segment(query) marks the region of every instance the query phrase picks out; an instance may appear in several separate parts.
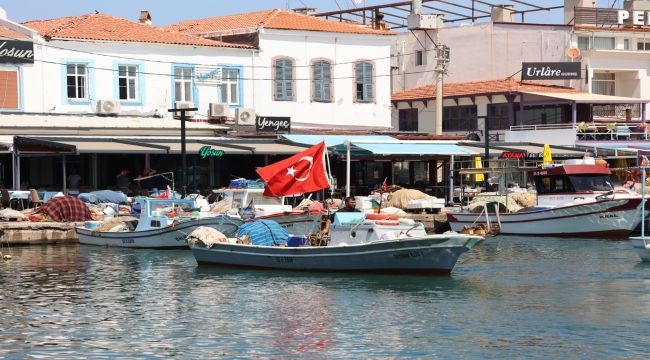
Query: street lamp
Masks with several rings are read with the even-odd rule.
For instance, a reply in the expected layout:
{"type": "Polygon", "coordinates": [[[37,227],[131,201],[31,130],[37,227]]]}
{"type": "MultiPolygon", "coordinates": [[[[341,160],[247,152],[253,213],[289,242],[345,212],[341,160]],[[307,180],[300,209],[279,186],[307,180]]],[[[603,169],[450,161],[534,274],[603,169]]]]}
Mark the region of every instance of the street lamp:
{"type": "Polygon", "coordinates": [[[182,167],[182,173],[181,180],[182,192],[184,198],[187,194],[187,174],[186,143],[186,130],[185,128],[186,112],[195,111],[199,110],[196,108],[184,108],[180,109],[176,108],[172,108],[167,111],[174,113],[180,112],[181,128],[181,145],[182,167]]]}

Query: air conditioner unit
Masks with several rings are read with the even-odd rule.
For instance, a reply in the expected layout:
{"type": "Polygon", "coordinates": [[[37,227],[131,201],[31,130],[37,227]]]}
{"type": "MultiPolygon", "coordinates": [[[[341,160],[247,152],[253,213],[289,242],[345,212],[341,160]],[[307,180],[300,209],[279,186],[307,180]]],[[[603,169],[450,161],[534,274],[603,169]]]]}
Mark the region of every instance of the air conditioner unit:
{"type": "Polygon", "coordinates": [[[255,125],[256,118],[256,114],[254,109],[252,108],[241,108],[237,109],[236,119],[236,123],[239,125],[255,125]]]}
{"type": "Polygon", "coordinates": [[[120,111],[120,104],[118,101],[112,100],[98,100],[96,106],[96,113],[100,114],[109,115],[118,114],[120,111]]]}
{"type": "MultiPolygon", "coordinates": [[[[177,109],[181,109],[194,108],[195,106],[193,102],[183,101],[176,101],[175,104],[175,108],[177,109]]],[[[185,112],[186,118],[192,117],[195,113],[193,111],[187,111],[185,112]]],[[[179,112],[174,112],[174,118],[178,118],[177,119],[181,117],[181,113],[179,112]]]]}
{"type": "Polygon", "coordinates": [[[209,103],[209,117],[212,118],[218,118],[229,117],[229,104],[225,103],[209,103]]]}

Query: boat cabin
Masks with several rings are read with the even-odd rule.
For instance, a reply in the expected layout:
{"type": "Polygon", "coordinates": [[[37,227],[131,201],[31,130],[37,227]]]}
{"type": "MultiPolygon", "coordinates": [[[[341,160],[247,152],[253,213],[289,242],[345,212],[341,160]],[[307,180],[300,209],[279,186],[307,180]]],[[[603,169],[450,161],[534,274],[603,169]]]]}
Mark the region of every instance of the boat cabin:
{"type": "Polygon", "coordinates": [[[268,197],[263,195],[264,189],[250,188],[224,188],[212,190],[217,196],[216,201],[224,201],[229,203],[229,208],[225,214],[235,216],[241,216],[246,215],[252,217],[292,211],[292,205],[285,205],[285,197],[268,197]]]}
{"type": "Polygon", "coordinates": [[[530,172],[537,192],[537,201],[539,206],[555,206],[579,200],[584,201],[595,201],[596,197],[605,193],[615,191],[612,182],[610,169],[605,166],[597,165],[593,163],[584,162],[582,163],[571,163],[537,169],[530,172]]]}

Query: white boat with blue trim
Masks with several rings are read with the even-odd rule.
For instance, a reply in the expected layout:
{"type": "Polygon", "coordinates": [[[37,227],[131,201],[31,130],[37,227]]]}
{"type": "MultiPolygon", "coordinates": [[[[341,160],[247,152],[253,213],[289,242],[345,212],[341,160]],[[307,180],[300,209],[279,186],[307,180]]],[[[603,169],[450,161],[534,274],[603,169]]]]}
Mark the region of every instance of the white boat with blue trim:
{"type": "Polygon", "coordinates": [[[137,197],[134,202],[140,206],[140,212],[139,217],[133,216],[126,217],[123,222],[117,217],[116,221],[108,222],[87,221],[84,226],[75,228],[80,244],[112,247],[169,249],[176,248],[189,248],[184,238],[197,228],[203,226],[214,228],[225,234],[234,235],[243,221],[239,219],[225,215],[203,215],[198,211],[194,199],[163,199],[144,197],[137,197]]]}
{"type": "Polygon", "coordinates": [[[385,220],[364,218],[364,213],[337,213],[331,226],[329,239],[320,239],[292,244],[291,238],[274,245],[259,245],[244,243],[238,238],[202,239],[190,234],[188,241],[198,264],[225,267],[311,271],[393,273],[434,274],[449,274],[455,266],[460,256],[482,241],[484,237],[453,232],[442,234],[427,234],[423,224],[409,219],[397,219],[390,217],[385,220]]]}

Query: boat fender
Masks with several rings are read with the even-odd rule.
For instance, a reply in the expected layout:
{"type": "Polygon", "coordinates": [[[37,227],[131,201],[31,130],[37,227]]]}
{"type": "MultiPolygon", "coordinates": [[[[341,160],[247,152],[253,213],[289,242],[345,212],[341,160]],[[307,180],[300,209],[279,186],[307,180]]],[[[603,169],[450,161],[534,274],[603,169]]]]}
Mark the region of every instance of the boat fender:
{"type": "Polygon", "coordinates": [[[399,220],[377,220],[376,219],[375,224],[380,225],[398,225],[400,224],[399,220]]]}
{"type": "Polygon", "coordinates": [[[400,219],[398,214],[394,214],[378,213],[380,214],[374,213],[369,213],[364,216],[368,220],[396,220],[400,219]]]}

